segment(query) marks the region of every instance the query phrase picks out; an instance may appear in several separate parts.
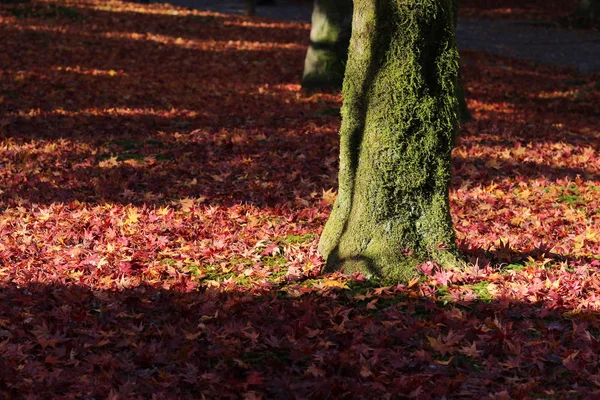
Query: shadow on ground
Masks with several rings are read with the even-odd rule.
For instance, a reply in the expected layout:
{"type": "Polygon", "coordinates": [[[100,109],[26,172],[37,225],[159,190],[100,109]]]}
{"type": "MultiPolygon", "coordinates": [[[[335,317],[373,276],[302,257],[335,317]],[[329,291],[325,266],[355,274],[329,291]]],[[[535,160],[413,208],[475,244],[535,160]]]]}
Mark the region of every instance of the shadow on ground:
{"type": "Polygon", "coordinates": [[[176,276],[170,290],[158,290],[148,285],[108,292],[75,285],[33,283],[20,287],[6,282],[0,289],[2,326],[0,348],[1,390],[11,396],[39,393],[53,397],[146,397],[161,398],[234,397],[249,393],[270,398],[381,398],[394,393],[413,398],[468,397],[525,398],[548,395],[591,398],[598,393],[599,320],[597,313],[572,309],[551,298],[558,294],[547,290],[548,300],[533,302],[506,299],[446,302],[420,296],[415,288],[390,288],[377,291],[355,281],[351,290],[332,289],[317,291],[306,286],[252,293],[237,289],[217,290],[207,285],[185,294],[187,280],[176,276]]]}
{"type": "MultiPolygon", "coordinates": [[[[338,118],[335,114],[339,99],[332,95],[314,95],[298,91],[308,30],[292,24],[275,25],[245,24],[243,17],[146,14],[107,7],[101,9],[73,8],[76,17],[41,17],[35,14],[12,19],[2,25],[5,47],[1,81],[2,108],[0,133],[8,148],[2,152],[6,172],[0,184],[4,201],[29,201],[35,203],[80,201],[85,202],[160,203],[171,198],[204,197],[211,203],[272,205],[292,201],[335,186],[338,118]],[[38,147],[51,148],[57,143],[55,150],[41,151],[38,147]]],[[[570,73],[530,72],[524,63],[465,52],[465,81],[470,96],[484,106],[476,121],[466,125],[459,146],[470,146],[473,141],[493,149],[511,148],[517,143],[560,143],[597,148],[593,126],[579,121],[582,104],[571,110],[570,104],[585,102],[590,114],[599,113],[584,81],[574,83],[570,73]],[[557,93],[558,98],[537,98],[517,84],[522,80],[557,93]],[[583,98],[560,97],[560,90],[569,91],[574,86],[588,91],[583,98]],[[573,122],[573,135],[558,135],[554,125],[573,122]]],[[[456,156],[456,186],[466,179],[483,183],[510,176],[547,177],[597,177],[598,172],[582,166],[549,165],[535,161],[500,163],[501,168],[488,167],[494,155],[456,156]]]]}

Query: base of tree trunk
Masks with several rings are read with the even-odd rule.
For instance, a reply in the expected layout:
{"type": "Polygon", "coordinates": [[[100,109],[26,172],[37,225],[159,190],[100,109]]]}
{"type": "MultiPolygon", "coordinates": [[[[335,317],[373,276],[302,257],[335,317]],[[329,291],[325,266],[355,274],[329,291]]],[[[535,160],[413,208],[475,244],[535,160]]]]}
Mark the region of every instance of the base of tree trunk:
{"type": "Polygon", "coordinates": [[[450,212],[448,192],[451,176],[451,153],[457,132],[459,107],[458,96],[459,58],[454,36],[454,13],[452,0],[416,0],[408,2],[393,0],[356,0],[350,51],[344,83],[340,151],[339,193],[319,243],[319,250],[326,260],[326,270],[358,271],[367,277],[391,281],[406,280],[417,274],[417,266],[430,259],[443,266],[453,266],[461,263],[456,245],[450,212]]]}
{"type": "Polygon", "coordinates": [[[600,0],[582,0],[579,7],[574,14],[575,19],[576,18],[588,19],[592,20],[596,19],[600,19],[600,0]]]}
{"type": "Polygon", "coordinates": [[[343,82],[346,58],[345,54],[340,54],[334,50],[315,49],[311,44],[307,52],[305,63],[304,75],[302,79],[302,87],[306,89],[318,89],[327,87],[334,88],[341,88],[343,82]]]}
{"type": "Polygon", "coordinates": [[[256,8],[257,2],[256,0],[244,0],[244,12],[246,16],[255,16],[256,12],[256,8]]]}

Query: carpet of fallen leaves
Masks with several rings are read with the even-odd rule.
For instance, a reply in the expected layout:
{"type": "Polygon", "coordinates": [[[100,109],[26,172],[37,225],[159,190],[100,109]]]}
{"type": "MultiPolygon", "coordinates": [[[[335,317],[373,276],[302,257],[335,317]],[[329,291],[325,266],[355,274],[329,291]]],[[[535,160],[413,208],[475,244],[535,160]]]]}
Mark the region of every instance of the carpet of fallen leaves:
{"type": "Polygon", "coordinates": [[[306,93],[299,86],[309,26],[136,3],[92,0],[2,3],[0,9],[0,391],[4,398],[152,399],[181,398],[495,398],[600,398],[600,101],[598,77],[471,52],[463,53],[465,83],[474,120],[464,125],[454,156],[455,176],[450,195],[459,243],[471,266],[463,270],[442,270],[431,264],[422,265],[422,277],[408,283],[382,287],[356,276],[322,275],[315,244],[335,196],[340,95],[334,92],[306,93]]]}

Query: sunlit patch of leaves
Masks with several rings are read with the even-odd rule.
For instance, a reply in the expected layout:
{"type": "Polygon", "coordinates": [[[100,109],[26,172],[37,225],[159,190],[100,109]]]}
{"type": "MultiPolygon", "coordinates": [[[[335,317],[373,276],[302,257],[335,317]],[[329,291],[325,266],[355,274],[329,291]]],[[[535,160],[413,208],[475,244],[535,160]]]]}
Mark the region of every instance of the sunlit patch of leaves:
{"type": "Polygon", "coordinates": [[[505,398],[598,396],[600,381],[600,296],[600,164],[597,78],[465,51],[464,79],[474,120],[464,125],[454,155],[454,179],[450,197],[459,244],[469,263],[463,268],[444,270],[429,262],[420,267],[421,276],[404,283],[367,282],[361,275],[322,274],[323,262],[316,250],[318,236],[335,199],[340,94],[303,92],[298,85],[308,40],[308,25],[199,12],[167,5],[112,1],[32,2],[0,5],[0,109],[0,353],[2,357],[0,391],[7,397],[151,398],[261,398],[393,398],[400,392],[411,398],[505,398]],[[37,10],[16,18],[12,10],[37,10]]]}

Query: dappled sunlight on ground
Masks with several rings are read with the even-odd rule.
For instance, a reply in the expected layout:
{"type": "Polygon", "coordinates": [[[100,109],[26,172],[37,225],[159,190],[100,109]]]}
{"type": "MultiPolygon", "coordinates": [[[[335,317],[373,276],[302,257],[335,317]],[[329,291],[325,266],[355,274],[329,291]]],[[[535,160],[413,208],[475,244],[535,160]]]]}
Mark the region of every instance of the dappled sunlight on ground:
{"type": "Polygon", "coordinates": [[[545,396],[599,395],[600,274],[600,131],[598,77],[474,52],[463,53],[465,88],[474,120],[463,125],[454,154],[454,177],[450,197],[459,245],[470,264],[463,269],[443,270],[428,262],[422,266],[423,278],[385,287],[343,274],[318,275],[323,264],[316,250],[317,239],[335,198],[341,97],[337,92],[309,93],[299,88],[309,25],[114,1],[29,2],[0,5],[0,300],[0,371],[12,381],[0,381],[0,390],[9,396],[42,393],[57,397],[130,397],[185,398],[238,396],[276,398],[308,397],[393,398],[398,391],[415,398],[451,396],[514,398],[545,396]]]}

